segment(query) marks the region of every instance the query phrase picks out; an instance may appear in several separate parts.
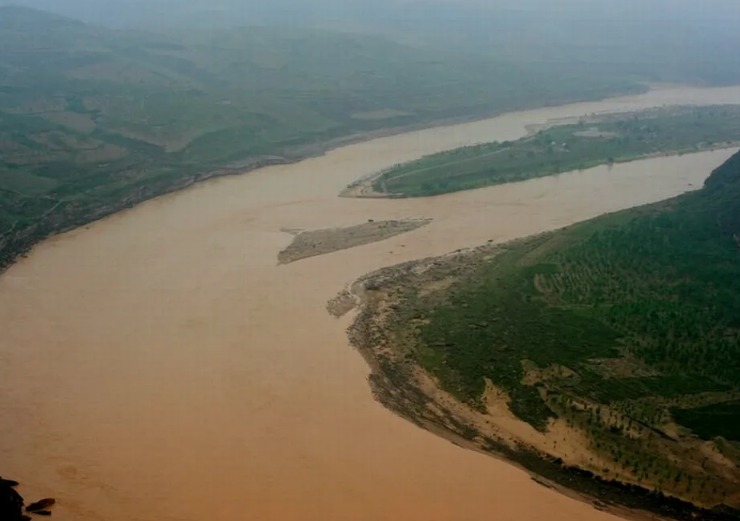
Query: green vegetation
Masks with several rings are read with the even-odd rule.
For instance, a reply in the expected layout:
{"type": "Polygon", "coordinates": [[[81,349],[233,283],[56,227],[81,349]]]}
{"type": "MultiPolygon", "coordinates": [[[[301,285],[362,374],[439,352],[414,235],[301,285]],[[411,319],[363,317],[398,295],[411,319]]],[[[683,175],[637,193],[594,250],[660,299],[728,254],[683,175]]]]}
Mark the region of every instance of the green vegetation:
{"type": "Polygon", "coordinates": [[[671,413],[678,423],[689,428],[696,434],[705,439],[711,439],[718,436],[736,442],[740,442],[740,401],[735,400],[730,402],[713,404],[708,406],[689,409],[672,409],[671,413]]]}
{"type": "Polygon", "coordinates": [[[734,106],[664,108],[636,113],[605,116],[581,120],[577,123],[554,126],[513,142],[491,143],[461,148],[432,155],[391,168],[377,177],[372,186],[377,192],[410,196],[427,196],[538,177],[615,162],[629,161],[658,153],[678,153],[691,152],[740,141],[740,107],[734,106]]]}
{"type": "Polygon", "coordinates": [[[493,259],[474,265],[442,294],[413,293],[400,304],[392,321],[393,335],[411,346],[408,355],[438,379],[441,386],[469,406],[485,412],[486,381],[508,393],[512,413],[543,432],[555,418],[588,435],[591,452],[610,465],[591,470],[608,478],[617,477],[706,504],[719,504],[735,493],[740,473],[740,262],[740,152],[713,173],[702,190],[658,204],[612,214],[510,245],[493,259]],[[715,451],[723,456],[720,463],[708,459],[688,430],[715,443],[715,451]]]}
{"type": "Polygon", "coordinates": [[[239,28],[216,32],[192,31],[164,35],[130,31],[111,31],[37,11],[14,7],[0,7],[0,267],[48,233],[82,224],[142,200],[214,174],[234,172],[269,162],[283,162],[317,152],[332,139],[390,127],[403,127],[452,117],[484,114],[528,106],[603,96],[640,89],[635,83],[606,75],[595,78],[583,71],[546,80],[548,73],[537,68],[480,56],[428,50],[396,43],[380,37],[309,29],[239,28]]]}

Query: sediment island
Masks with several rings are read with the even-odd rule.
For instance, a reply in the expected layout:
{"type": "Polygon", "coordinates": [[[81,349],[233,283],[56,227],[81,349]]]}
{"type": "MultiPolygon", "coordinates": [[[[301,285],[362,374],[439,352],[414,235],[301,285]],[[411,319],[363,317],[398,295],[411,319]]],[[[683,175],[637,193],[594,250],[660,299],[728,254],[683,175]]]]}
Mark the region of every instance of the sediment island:
{"type": "Polygon", "coordinates": [[[430,219],[416,219],[377,221],[370,219],[365,223],[343,228],[334,228],[318,230],[284,230],[288,233],[292,233],[294,238],[290,245],[278,254],[278,263],[284,264],[349,248],[355,247],[390,238],[416,229],[429,224],[430,219]]]}
{"type": "Polygon", "coordinates": [[[549,486],[560,486],[590,495],[597,506],[619,505],[648,510],[674,519],[740,520],[740,298],[740,156],[739,152],[712,173],[701,190],[652,205],[610,214],[559,230],[500,245],[489,245],[383,269],[358,280],[351,291],[363,303],[349,335],[373,368],[371,383],[377,399],[400,415],[453,441],[515,461],[549,486]]]}
{"type": "Polygon", "coordinates": [[[665,107],[631,113],[594,115],[557,121],[529,127],[530,135],[514,141],[494,142],[460,148],[428,156],[384,170],[350,185],[342,195],[360,197],[422,197],[518,181],[606,164],[631,161],[658,155],[673,155],[729,147],[740,142],[740,108],[733,105],[700,107],[665,107]]]}

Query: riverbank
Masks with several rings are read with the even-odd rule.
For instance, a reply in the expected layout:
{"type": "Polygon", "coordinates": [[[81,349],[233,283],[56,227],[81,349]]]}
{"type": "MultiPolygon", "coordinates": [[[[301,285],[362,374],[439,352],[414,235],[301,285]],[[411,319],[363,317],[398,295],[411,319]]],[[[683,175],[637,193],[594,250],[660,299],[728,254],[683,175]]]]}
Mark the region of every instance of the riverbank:
{"type": "MultiPolygon", "coordinates": [[[[77,204],[63,205],[58,201],[37,221],[21,229],[12,228],[0,235],[0,274],[18,258],[27,255],[33,246],[48,237],[66,232],[131,208],[149,200],[168,194],[184,190],[196,184],[217,178],[246,174],[266,167],[293,164],[323,155],[335,149],[360,143],[440,127],[452,127],[467,123],[482,122],[498,116],[516,116],[527,111],[575,105],[596,106],[602,101],[612,100],[618,102],[636,99],[647,93],[667,93],[667,104],[693,104],[736,103],[732,94],[728,99],[723,92],[732,93],[732,88],[716,88],[688,87],[673,85],[646,85],[642,94],[631,91],[619,96],[595,101],[582,98],[561,100],[554,104],[515,106],[497,111],[473,114],[355,133],[318,142],[301,144],[280,151],[231,163],[219,168],[195,173],[171,179],[158,179],[118,198],[90,209],[77,204]],[[696,99],[681,97],[672,100],[673,92],[694,91],[699,95],[696,99]],[[703,100],[701,92],[716,91],[720,96],[710,101],[703,100]]],[[[372,198],[379,197],[397,197],[392,194],[376,193],[372,187],[378,173],[367,173],[347,185],[342,192],[343,196],[372,198]]],[[[527,133],[551,126],[552,121],[525,126],[527,133]]],[[[556,124],[561,124],[574,118],[557,116],[552,120],[556,124]]],[[[630,111],[629,104],[616,112],[630,111]]],[[[637,107],[648,108],[655,105],[649,103],[637,107]]],[[[719,147],[706,147],[705,150],[712,150],[719,147]]]]}
{"type": "MultiPolygon", "coordinates": [[[[15,224],[0,235],[0,274],[18,258],[26,255],[34,245],[48,237],[77,228],[158,197],[186,189],[195,184],[217,178],[245,174],[265,167],[292,164],[323,155],[334,149],[381,138],[442,126],[450,126],[489,119],[503,114],[580,102],[599,101],[586,98],[560,99],[552,104],[539,105],[535,103],[519,106],[510,106],[502,110],[457,116],[438,120],[422,121],[404,125],[359,132],[312,143],[305,143],[286,148],[267,155],[262,155],[231,163],[219,168],[176,177],[157,178],[135,190],[131,190],[119,197],[88,209],[79,203],[65,204],[53,199],[50,208],[36,221],[20,229],[15,224]]],[[[631,90],[614,94],[618,96],[637,95],[649,91],[651,87],[647,86],[641,91],[631,90]]],[[[17,197],[22,194],[10,194],[17,197]]]]}
{"type": "Polygon", "coordinates": [[[713,297],[724,304],[718,310],[704,305],[702,295],[713,294],[716,279],[733,266],[740,155],[736,155],[715,171],[702,190],[666,202],[609,215],[553,232],[498,245],[488,245],[380,270],[358,280],[351,289],[361,310],[349,331],[351,339],[373,369],[371,380],[376,399],[403,417],[446,438],[520,464],[535,476],[587,495],[598,504],[641,509],[675,519],[738,519],[738,460],[733,444],[739,434],[730,425],[720,430],[726,416],[710,417],[711,404],[731,405],[739,396],[732,371],[736,358],[729,343],[721,361],[701,356],[708,346],[722,346],[733,334],[722,317],[733,309],[736,291],[713,297]],[[669,334],[672,339],[668,362],[661,364],[655,352],[669,334]],[[673,418],[675,411],[697,409],[706,410],[704,417],[673,418]],[[685,294],[681,288],[684,273],[693,273],[691,295],[685,294]],[[692,317],[689,337],[680,331],[686,315],[692,317]],[[613,272],[619,273],[611,291],[607,288],[613,272]],[[692,361],[686,366],[676,365],[688,354],[692,361]],[[639,331],[640,343],[630,339],[631,331],[639,331]],[[701,439],[685,426],[700,429],[701,439]],[[655,319],[653,309],[661,309],[662,318],[655,319]],[[672,295],[673,290],[685,296],[677,301],[672,295]],[[693,331],[706,331],[699,339],[693,331]]]}
{"type": "MultiPolygon", "coordinates": [[[[352,294],[359,311],[348,331],[351,341],[371,368],[370,383],[374,397],[386,407],[408,421],[457,445],[508,461],[529,472],[534,481],[621,517],[639,520],[659,518],[678,520],[735,521],[740,519],[740,513],[728,508],[708,509],[636,484],[602,477],[573,463],[578,457],[564,459],[553,455],[547,449],[543,439],[533,439],[531,430],[510,414],[505,397],[489,397],[486,412],[474,410],[440,388],[438,382],[417,363],[410,351],[416,340],[397,335],[397,325],[402,322],[423,323],[427,318],[415,312],[411,303],[421,294],[428,298],[430,294],[443,292],[457,281],[473,273],[482,262],[490,262],[507,248],[526,243],[529,238],[504,245],[488,245],[438,258],[416,261],[378,271],[360,279],[352,286],[352,294]]],[[[571,451],[580,451],[581,436],[575,431],[570,433],[571,451]]]]}

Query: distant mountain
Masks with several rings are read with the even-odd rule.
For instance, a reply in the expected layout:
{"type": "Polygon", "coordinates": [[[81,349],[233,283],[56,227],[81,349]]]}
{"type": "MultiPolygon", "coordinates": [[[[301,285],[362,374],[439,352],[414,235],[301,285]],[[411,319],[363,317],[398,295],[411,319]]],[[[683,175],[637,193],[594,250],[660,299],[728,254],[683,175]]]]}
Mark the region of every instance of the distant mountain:
{"type": "Polygon", "coordinates": [[[494,2],[479,0],[278,0],[267,2],[232,0],[4,0],[44,9],[105,26],[135,28],[159,31],[187,28],[220,29],[249,25],[273,25],[324,28],[381,34],[400,40],[448,49],[452,46],[522,60],[557,63],[566,67],[573,63],[586,63],[602,71],[618,69],[621,73],[654,76],[656,80],[729,82],[740,81],[737,52],[740,41],[740,4],[734,0],[650,0],[559,0],[502,0],[494,2]]]}

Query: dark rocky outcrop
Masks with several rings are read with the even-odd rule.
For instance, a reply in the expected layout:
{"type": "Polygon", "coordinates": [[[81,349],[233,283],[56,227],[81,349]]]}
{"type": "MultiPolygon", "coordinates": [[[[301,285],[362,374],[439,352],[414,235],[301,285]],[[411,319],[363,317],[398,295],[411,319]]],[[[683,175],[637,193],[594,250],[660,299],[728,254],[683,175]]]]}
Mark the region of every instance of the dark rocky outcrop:
{"type": "Polygon", "coordinates": [[[46,510],[50,507],[54,505],[56,501],[52,498],[47,498],[40,500],[31,504],[26,507],[26,510],[30,512],[39,513],[46,510]]]}
{"type": "MultiPolygon", "coordinates": [[[[27,521],[31,518],[24,514],[24,499],[14,488],[19,485],[16,481],[4,479],[0,477],[0,521],[27,521]]],[[[52,498],[45,498],[29,505],[25,510],[36,515],[51,516],[51,511],[47,510],[57,502],[52,498]]]]}
{"type": "Polygon", "coordinates": [[[23,514],[23,506],[24,502],[22,496],[13,488],[17,486],[17,482],[0,478],[0,519],[10,521],[19,521],[27,518],[23,514]]]}

